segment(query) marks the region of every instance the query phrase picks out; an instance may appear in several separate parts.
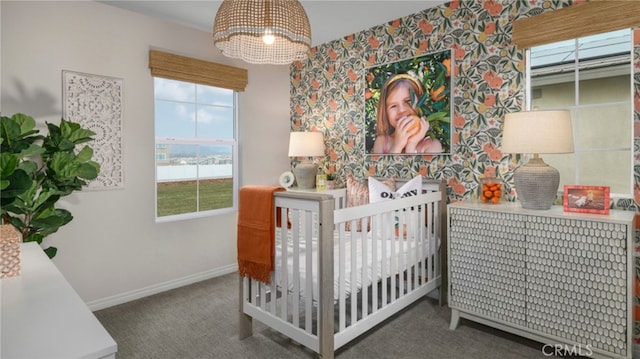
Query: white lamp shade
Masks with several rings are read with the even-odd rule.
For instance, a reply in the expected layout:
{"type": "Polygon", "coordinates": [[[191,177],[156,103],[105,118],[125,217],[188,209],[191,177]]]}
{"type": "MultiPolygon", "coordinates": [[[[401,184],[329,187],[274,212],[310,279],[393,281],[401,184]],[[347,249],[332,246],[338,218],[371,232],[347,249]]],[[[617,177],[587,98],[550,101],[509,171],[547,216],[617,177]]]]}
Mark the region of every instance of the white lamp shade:
{"type": "Polygon", "coordinates": [[[325,150],[323,135],[321,132],[291,132],[290,135],[289,152],[288,157],[315,157],[324,156],[325,150]]]}
{"type": "Polygon", "coordinates": [[[570,153],[574,152],[574,146],[570,112],[567,110],[544,110],[539,111],[529,111],[510,113],[506,114],[504,124],[502,142],[502,151],[505,153],[530,153],[534,154],[547,153],[570,153]]]}

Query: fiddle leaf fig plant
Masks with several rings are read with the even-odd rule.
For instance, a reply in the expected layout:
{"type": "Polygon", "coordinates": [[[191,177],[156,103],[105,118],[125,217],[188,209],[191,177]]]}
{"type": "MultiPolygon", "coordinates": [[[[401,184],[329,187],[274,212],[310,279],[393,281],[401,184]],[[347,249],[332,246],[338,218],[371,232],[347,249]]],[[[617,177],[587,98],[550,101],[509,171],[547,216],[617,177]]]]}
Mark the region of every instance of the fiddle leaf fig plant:
{"type": "MultiPolygon", "coordinates": [[[[99,164],[92,160],[94,150],[86,144],[78,151],[77,146],[93,140],[94,132],[83,128],[79,124],[62,119],[59,125],[47,123],[48,135],[40,135],[34,119],[27,115],[19,113],[10,117],[0,116],[0,203],[2,223],[12,225],[21,233],[23,242],[36,242],[42,245],[43,239],[71,221],[73,216],[67,209],[55,208],[59,199],[81,189],[88,181],[96,178],[100,170],[99,164]]],[[[44,249],[49,258],[54,258],[58,248],[51,246],[44,249]]]]}

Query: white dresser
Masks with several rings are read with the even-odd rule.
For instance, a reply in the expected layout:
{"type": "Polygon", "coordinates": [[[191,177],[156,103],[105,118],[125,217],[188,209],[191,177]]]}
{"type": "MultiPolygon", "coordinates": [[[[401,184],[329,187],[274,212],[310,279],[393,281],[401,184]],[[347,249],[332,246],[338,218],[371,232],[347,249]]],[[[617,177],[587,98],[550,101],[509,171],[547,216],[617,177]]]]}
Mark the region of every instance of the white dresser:
{"type": "Polygon", "coordinates": [[[1,309],[0,314],[1,334],[0,358],[5,359],[34,359],[115,358],[117,347],[116,343],[43,251],[36,242],[21,243],[21,276],[1,279],[1,309]]]}
{"type": "Polygon", "coordinates": [[[452,309],[451,330],[458,326],[460,318],[465,318],[551,345],[542,349],[547,355],[558,347],[571,353],[597,357],[631,358],[633,350],[633,282],[635,273],[634,254],[634,224],[635,212],[611,210],[610,215],[567,213],[559,205],[547,210],[526,210],[518,203],[488,204],[473,202],[459,202],[448,205],[449,240],[448,244],[449,304],[452,309]]]}

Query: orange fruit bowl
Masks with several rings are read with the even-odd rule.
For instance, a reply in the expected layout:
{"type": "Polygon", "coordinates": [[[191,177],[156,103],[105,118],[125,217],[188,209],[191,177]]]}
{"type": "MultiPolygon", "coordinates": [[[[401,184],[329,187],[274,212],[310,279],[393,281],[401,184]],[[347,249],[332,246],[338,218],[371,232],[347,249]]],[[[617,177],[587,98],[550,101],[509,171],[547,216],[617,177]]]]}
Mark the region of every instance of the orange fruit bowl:
{"type": "Polygon", "coordinates": [[[496,204],[500,202],[503,193],[502,186],[501,182],[494,178],[486,178],[481,181],[479,199],[484,203],[489,203],[496,204]]]}

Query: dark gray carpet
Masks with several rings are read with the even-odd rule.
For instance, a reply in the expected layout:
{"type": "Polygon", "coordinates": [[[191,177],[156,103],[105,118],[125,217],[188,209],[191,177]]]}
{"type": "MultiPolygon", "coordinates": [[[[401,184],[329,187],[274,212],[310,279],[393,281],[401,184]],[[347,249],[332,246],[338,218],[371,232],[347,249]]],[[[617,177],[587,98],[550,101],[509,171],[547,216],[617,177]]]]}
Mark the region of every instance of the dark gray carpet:
{"type": "MultiPolygon", "coordinates": [[[[254,335],[241,341],[237,336],[238,302],[238,275],[233,273],[95,312],[97,317],[118,344],[117,359],[142,358],[164,359],[247,358],[315,358],[316,354],[254,320],[254,335]]],[[[440,307],[435,299],[424,298],[338,351],[336,358],[415,358],[428,359],[497,358],[501,359],[550,358],[542,353],[541,344],[464,320],[454,332],[449,330],[450,309],[446,306],[440,307]]]]}

